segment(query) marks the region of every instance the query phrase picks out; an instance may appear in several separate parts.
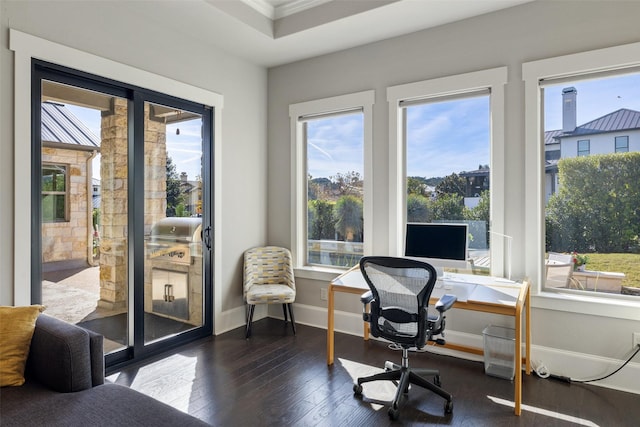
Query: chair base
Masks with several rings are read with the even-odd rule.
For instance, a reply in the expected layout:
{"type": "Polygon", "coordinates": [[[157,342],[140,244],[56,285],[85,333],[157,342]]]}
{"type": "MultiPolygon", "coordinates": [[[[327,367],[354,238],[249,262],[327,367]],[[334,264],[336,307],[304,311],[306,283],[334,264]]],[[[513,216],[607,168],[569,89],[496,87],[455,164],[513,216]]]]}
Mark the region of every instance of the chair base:
{"type": "MultiPolygon", "coordinates": [[[[288,321],[290,317],[293,334],[296,335],[296,330],[294,317],[291,303],[282,304],[283,308],[284,317],[285,325],[288,321]]],[[[251,334],[251,329],[254,311],[255,308],[255,304],[249,304],[248,306],[246,323],[245,338],[248,339],[251,334]]]]}
{"type": "Polygon", "coordinates": [[[388,412],[390,418],[394,420],[398,420],[400,404],[403,394],[408,394],[410,383],[429,390],[445,399],[444,412],[448,414],[452,413],[453,409],[452,395],[441,388],[439,371],[434,369],[412,368],[395,364],[391,362],[385,362],[385,372],[357,379],[357,383],[353,386],[354,394],[358,396],[362,395],[362,384],[368,382],[382,380],[393,381],[397,386],[395,397],[388,412]],[[433,382],[428,381],[425,377],[433,377],[433,382]]]}

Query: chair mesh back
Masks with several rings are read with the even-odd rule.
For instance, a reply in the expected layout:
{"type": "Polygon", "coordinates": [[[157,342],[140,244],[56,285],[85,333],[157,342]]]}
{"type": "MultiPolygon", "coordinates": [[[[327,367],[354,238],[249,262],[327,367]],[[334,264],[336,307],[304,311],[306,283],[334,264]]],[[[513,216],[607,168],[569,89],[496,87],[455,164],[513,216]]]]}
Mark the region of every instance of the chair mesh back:
{"type": "Polygon", "coordinates": [[[371,307],[372,334],[400,343],[422,347],[424,343],[428,301],[436,279],[435,270],[429,264],[407,259],[383,257],[364,257],[361,262],[361,270],[374,296],[374,301],[371,307]]]}

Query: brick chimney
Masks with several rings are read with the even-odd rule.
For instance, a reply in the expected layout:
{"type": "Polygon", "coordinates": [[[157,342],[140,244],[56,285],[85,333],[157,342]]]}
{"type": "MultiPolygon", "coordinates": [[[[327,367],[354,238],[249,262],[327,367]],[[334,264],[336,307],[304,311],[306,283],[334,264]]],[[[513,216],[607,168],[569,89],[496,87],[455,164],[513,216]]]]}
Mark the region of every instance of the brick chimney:
{"type": "Polygon", "coordinates": [[[562,129],[565,133],[574,131],[577,125],[577,107],[576,103],[577,91],[575,87],[569,87],[562,90],[563,104],[563,127],[562,129]]]}

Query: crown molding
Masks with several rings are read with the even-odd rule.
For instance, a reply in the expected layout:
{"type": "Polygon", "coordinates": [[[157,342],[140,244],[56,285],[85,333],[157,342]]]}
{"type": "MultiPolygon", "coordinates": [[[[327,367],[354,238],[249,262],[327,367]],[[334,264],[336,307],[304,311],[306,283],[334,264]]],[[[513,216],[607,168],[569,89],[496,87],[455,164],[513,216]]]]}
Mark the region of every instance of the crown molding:
{"type": "Polygon", "coordinates": [[[280,1],[274,0],[241,0],[241,1],[269,19],[273,21],[281,18],[286,17],[305,10],[309,9],[334,0],[284,0],[280,1]]]}

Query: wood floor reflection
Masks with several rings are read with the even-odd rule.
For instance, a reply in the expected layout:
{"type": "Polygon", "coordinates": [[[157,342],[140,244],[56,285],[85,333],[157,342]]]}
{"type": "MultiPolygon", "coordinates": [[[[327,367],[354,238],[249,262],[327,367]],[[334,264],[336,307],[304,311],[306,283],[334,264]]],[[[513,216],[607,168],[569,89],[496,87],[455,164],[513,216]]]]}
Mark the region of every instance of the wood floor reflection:
{"type": "Polygon", "coordinates": [[[393,385],[381,383],[365,388],[363,399],[355,397],[352,390],[354,378],[372,373],[384,366],[386,360],[399,362],[401,354],[376,341],[365,342],[359,337],[336,333],[336,363],[331,367],[326,366],[326,330],[298,324],[296,337],[281,320],[264,319],[254,323],[252,337],[245,341],[243,327],[216,337],[205,338],[141,364],[130,366],[109,376],[108,380],[129,386],[216,426],[379,426],[395,425],[508,426],[637,426],[640,415],[640,396],[590,385],[570,384],[523,375],[523,411],[519,418],[513,414],[513,382],[485,375],[482,363],[429,353],[410,353],[410,366],[440,368],[442,386],[454,396],[453,414],[445,415],[441,398],[417,387],[412,387],[402,407],[399,420],[394,422],[388,418],[387,407],[375,402],[393,395],[393,385]]]}

